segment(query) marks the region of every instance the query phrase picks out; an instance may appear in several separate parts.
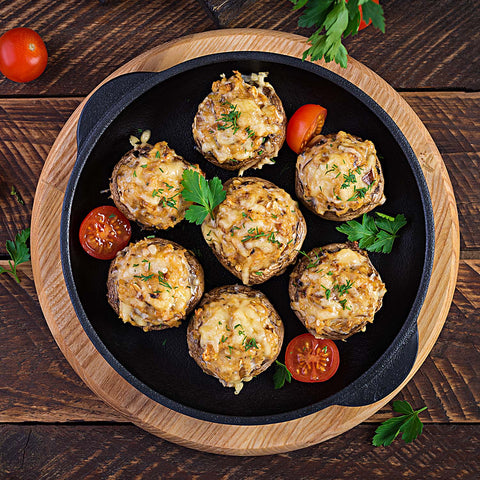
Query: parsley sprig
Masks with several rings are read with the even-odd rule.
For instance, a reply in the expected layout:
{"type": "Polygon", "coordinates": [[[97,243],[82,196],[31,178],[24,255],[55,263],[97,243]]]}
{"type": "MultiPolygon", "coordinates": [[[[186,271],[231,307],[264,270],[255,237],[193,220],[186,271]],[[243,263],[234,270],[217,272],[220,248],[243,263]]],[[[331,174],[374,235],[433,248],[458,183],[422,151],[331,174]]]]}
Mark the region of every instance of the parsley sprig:
{"type": "Polygon", "coordinates": [[[419,418],[419,413],[427,409],[427,406],[415,411],[407,401],[393,401],[393,409],[395,412],[402,413],[403,415],[391,418],[383,422],[376,430],[372,442],[374,446],[389,446],[397,436],[402,432],[402,439],[407,443],[411,442],[421,434],[423,429],[423,424],[419,418]]]}
{"type": "Polygon", "coordinates": [[[190,222],[200,226],[209,213],[213,217],[213,210],[218,205],[227,197],[221,181],[218,177],[207,180],[195,170],[185,169],[183,173],[183,178],[181,183],[184,188],[182,192],[182,196],[186,201],[195,203],[195,205],[191,205],[185,213],[185,218],[190,222]]]}
{"type": "Polygon", "coordinates": [[[286,382],[291,383],[292,376],[290,372],[284,364],[276,360],[275,365],[276,365],[276,369],[273,376],[274,384],[274,389],[279,389],[283,387],[286,382]]]}
{"type": "Polygon", "coordinates": [[[371,20],[374,27],[385,33],[385,21],[382,7],[371,0],[349,0],[347,4],[345,0],[291,0],[295,10],[306,7],[297,24],[301,27],[317,27],[317,29],[309,39],[310,47],[303,54],[303,60],[309,57],[313,61],[324,58],[327,63],[333,60],[345,69],[347,65],[347,51],[341,40],[351,35],[355,35],[358,31],[360,20],[359,6],[362,6],[363,19],[367,24],[371,20]]]}
{"type": "Polygon", "coordinates": [[[17,234],[14,241],[8,240],[6,242],[6,249],[12,259],[8,261],[10,268],[10,270],[0,266],[0,273],[10,273],[15,279],[17,283],[21,283],[17,273],[17,267],[22,263],[24,263],[30,260],[30,253],[29,248],[27,245],[27,241],[30,235],[30,228],[27,229],[23,230],[17,234]]]}
{"type": "Polygon", "coordinates": [[[336,228],[338,231],[347,235],[349,241],[358,241],[360,248],[373,252],[390,253],[392,249],[395,238],[398,238],[397,232],[408,222],[403,214],[398,214],[395,218],[376,211],[377,218],[364,214],[362,218],[362,223],[352,220],[345,223],[336,228]]]}

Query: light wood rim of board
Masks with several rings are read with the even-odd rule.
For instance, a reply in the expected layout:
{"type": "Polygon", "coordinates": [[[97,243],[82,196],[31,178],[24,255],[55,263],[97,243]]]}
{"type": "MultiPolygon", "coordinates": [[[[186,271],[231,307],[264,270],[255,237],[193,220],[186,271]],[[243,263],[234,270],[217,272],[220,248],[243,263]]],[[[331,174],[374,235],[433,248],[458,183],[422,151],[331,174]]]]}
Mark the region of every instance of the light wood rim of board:
{"type": "MultiPolygon", "coordinates": [[[[407,103],[383,80],[369,69],[350,57],[347,69],[342,69],[337,64],[317,62],[324,67],[344,77],[372,97],[395,121],[411,145],[422,167],[432,199],[435,225],[435,255],[431,280],[425,301],[418,318],[419,350],[414,366],[405,381],[392,393],[376,403],[362,407],[348,407],[332,406],[314,414],[284,423],[255,426],[240,426],[216,424],[195,419],[165,408],[138,391],[119,375],[96,350],[88,338],[75,314],[63,278],[60,256],[59,237],[61,208],[68,179],[76,158],[76,129],[78,118],[86,100],[82,102],[63,127],[48,156],[38,184],[33,208],[31,245],[33,274],[41,306],[51,332],[64,355],[81,378],[98,396],[141,428],[170,441],[189,447],[210,452],[234,455],[262,455],[289,451],[306,447],[323,441],[346,431],[368,418],[398,393],[420,367],[433,346],[443,326],[453,296],[459,261],[459,226],[454,194],[444,163],[428,131],[407,103]]],[[[185,37],[154,48],[135,58],[110,75],[103,83],[118,75],[135,71],[161,71],[190,59],[211,54],[232,51],[261,51],[278,53],[300,58],[305,48],[306,39],[300,36],[267,30],[232,29],[200,33],[185,37]]]]}

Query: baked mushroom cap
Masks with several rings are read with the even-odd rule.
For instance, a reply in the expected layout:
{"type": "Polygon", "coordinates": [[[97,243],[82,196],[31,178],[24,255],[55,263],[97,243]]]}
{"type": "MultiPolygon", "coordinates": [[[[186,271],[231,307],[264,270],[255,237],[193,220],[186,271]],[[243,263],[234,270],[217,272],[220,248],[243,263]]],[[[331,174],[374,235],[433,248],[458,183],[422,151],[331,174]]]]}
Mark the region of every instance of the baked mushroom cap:
{"type": "Polygon", "coordinates": [[[144,331],[157,330],[173,327],[178,327],[202,297],[204,289],[204,274],[202,266],[191,252],[174,242],[158,238],[146,239],[131,244],[117,254],[110,266],[107,283],[108,292],[107,294],[108,302],[123,321],[142,328],[144,331]]]}
{"type": "Polygon", "coordinates": [[[223,76],[212,84],[212,91],[200,104],[192,126],[194,139],[199,150],[207,160],[224,169],[244,171],[250,167],[260,168],[265,164],[274,163],[270,160],[276,157],[285,140],[287,119],[281,101],[270,84],[264,80],[268,73],[253,74],[243,77],[238,71],[234,71],[234,75],[227,79],[223,76]]]}
{"type": "Polygon", "coordinates": [[[226,199],[214,209],[214,217],[207,216],[202,225],[202,232],[205,239],[222,265],[248,285],[263,283],[273,276],[282,274],[287,266],[294,262],[306,236],[306,223],[296,201],[293,200],[287,192],[266,180],[254,177],[235,177],[225,182],[226,199]]]}
{"type": "Polygon", "coordinates": [[[366,325],[373,322],[375,313],[381,308],[383,297],[386,292],[385,285],[370,260],[366,251],[359,249],[355,243],[337,243],[314,249],[306,254],[296,266],[290,275],[289,292],[292,309],[308,331],[318,338],[325,338],[335,340],[345,339],[357,332],[365,330],[366,325]]]}
{"type": "Polygon", "coordinates": [[[371,210],[385,202],[384,189],[384,179],[380,162],[377,156],[374,144],[368,140],[363,140],[340,130],[337,134],[321,135],[314,138],[304,152],[297,157],[295,185],[296,194],[305,206],[318,215],[328,220],[345,221],[355,218],[371,210]]]}
{"type": "Polygon", "coordinates": [[[184,219],[186,209],[190,206],[192,202],[186,202],[181,195],[183,188],[181,184],[184,169],[196,170],[203,175],[198,165],[193,165],[188,163],[164,142],[158,142],[154,146],[147,144],[140,144],[123,156],[114,168],[110,182],[110,188],[113,200],[118,209],[130,220],[137,221],[144,229],[168,229],[184,219]]]}
{"type": "Polygon", "coordinates": [[[226,387],[234,387],[237,394],[241,389],[243,384],[264,371],[273,363],[280,353],[284,335],[284,326],[277,312],[262,292],[241,285],[231,285],[217,288],[207,293],[191,318],[187,331],[187,340],[190,354],[205,373],[214,376],[226,387]]]}

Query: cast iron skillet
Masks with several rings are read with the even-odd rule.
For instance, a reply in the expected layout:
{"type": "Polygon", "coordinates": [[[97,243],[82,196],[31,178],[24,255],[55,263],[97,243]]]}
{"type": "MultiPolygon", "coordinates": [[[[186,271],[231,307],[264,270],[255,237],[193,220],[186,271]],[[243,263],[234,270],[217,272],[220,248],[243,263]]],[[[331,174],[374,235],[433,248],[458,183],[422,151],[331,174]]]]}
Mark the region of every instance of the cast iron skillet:
{"type": "MultiPolygon", "coordinates": [[[[287,421],[307,415],[331,405],[362,406],[378,401],[396,388],[411,370],[417,354],[418,336],[416,320],[426,293],[433,261],[434,233],[432,209],[426,183],[414,153],[396,124],[370,97],[341,77],[316,65],[286,56],[256,52],[234,52],[197,58],[160,73],[141,72],[124,75],[106,84],[93,95],[84,108],[77,130],[78,156],[65,194],[61,223],[61,258],[66,283],[73,305],[82,325],[93,344],[115,370],[140,391],[166,407],[202,420],[227,424],[255,425],[287,421]],[[164,140],[189,162],[199,163],[209,179],[217,174],[223,181],[235,175],[209,164],[194,148],[191,126],[198,105],[211,89],[211,84],[223,73],[229,76],[234,69],[244,73],[269,71],[269,80],[282,100],[288,117],[304,103],[318,103],[329,109],[324,133],[342,130],[373,141],[382,157],[387,201],[379,210],[388,214],[405,213],[408,222],[390,255],[370,254],[388,289],[383,306],[365,332],[354,335],[345,342],[337,342],[341,357],[339,371],[329,382],[313,384],[294,382],[276,391],[273,386],[274,366],[247,384],[238,396],[214,379],[204,374],[188,354],[185,322],[180,328],[148,333],[122,322],[106,302],[106,282],[109,262],[94,259],[83,251],[78,240],[79,226],[86,214],[96,206],[112,203],[107,190],[113,166],[130,147],[128,137],[138,129],[152,130],[151,143],[164,140]]],[[[196,253],[205,270],[206,291],[218,286],[237,283],[238,279],[224,269],[204,242],[200,228],[184,221],[175,228],[155,235],[176,241],[196,253]]],[[[291,339],[306,331],[289,307],[288,293],[290,267],[285,274],[256,287],[265,292],[285,323],[285,342],[279,359],[283,361],[286,346],[291,339]]],[[[285,144],[275,165],[245,173],[268,179],[294,196],[294,173],[296,157],[285,144]]],[[[334,242],[344,242],[346,237],[334,229],[339,223],[323,220],[301,207],[308,227],[304,250],[334,242]]],[[[133,242],[149,235],[133,225],[133,242]]]]}

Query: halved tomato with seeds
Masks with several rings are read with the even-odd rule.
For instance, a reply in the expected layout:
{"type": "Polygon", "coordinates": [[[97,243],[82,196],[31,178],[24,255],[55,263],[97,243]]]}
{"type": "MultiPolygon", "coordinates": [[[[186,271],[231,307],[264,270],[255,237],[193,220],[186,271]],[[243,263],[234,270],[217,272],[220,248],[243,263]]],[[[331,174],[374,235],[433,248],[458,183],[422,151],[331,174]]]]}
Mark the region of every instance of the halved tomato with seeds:
{"type": "Polygon", "coordinates": [[[325,381],[331,378],[337,371],[339,364],[339,353],[338,349],[333,341],[328,339],[321,339],[315,338],[311,333],[305,333],[294,338],[287,346],[285,360],[285,365],[295,379],[302,382],[312,383],[325,381]]]}
{"type": "Polygon", "coordinates": [[[79,234],[79,238],[82,248],[91,256],[98,259],[113,259],[117,253],[121,250],[129,243],[131,236],[131,228],[130,223],[126,217],[116,208],[112,206],[101,206],[92,210],[84,219],[80,227],[79,234]]]}

